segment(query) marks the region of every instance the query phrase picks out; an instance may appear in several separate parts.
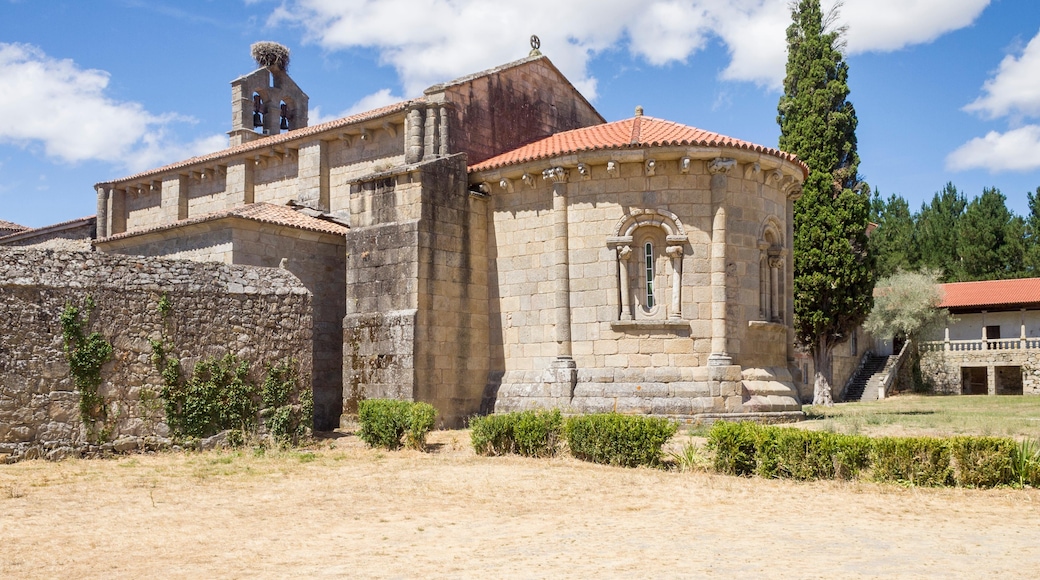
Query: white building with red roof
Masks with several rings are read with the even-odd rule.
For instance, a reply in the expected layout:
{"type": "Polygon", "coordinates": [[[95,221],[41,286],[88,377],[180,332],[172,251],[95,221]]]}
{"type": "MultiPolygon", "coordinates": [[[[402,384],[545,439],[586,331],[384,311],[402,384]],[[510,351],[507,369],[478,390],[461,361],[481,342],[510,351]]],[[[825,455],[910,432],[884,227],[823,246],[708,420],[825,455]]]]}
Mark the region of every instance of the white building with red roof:
{"type": "Polygon", "coordinates": [[[457,425],[476,413],[554,407],[570,412],[612,411],[653,414],[691,420],[725,415],[780,419],[801,417],[799,396],[790,371],[793,358],[792,235],[794,203],[808,168],[788,153],[642,114],[608,123],[545,56],[534,51],[529,57],[427,89],[421,97],[319,125],[307,126],[306,95],[282,70],[259,70],[233,81],[231,147],[98,185],[96,251],[285,268],[301,279],[314,296],[314,390],[317,427],[330,428],[362,398],[391,397],[432,402],[444,423],[457,425]]]}
{"type": "Polygon", "coordinates": [[[949,283],[941,285],[942,299],[939,307],[948,309],[955,320],[923,344],[922,370],[941,391],[962,394],[1040,394],[1040,282],[1040,278],[949,283]]]}

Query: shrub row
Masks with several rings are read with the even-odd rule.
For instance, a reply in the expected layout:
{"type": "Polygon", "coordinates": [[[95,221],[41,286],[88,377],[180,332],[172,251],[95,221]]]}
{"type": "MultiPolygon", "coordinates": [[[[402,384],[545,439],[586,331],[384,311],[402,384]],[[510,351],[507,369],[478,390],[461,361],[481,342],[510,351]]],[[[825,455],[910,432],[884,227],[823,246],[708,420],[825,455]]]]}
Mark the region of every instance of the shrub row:
{"type": "Polygon", "coordinates": [[[505,414],[496,414],[480,417],[474,417],[470,422],[472,445],[478,454],[492,456],[514,453],[531,457],[546,457],[553,456],[557,453],[563,430],[563,420],[559,410],[555,409],[550,411],[529,411],[505,414]]]}
{"type": "Polygon", "coordinates": [[[358,408],[360,427],[358,436],[371,447],[381,447],[392,450],[400,448],[404,437],[404,445],[419,450],[425,450],[427,435],[434,425],[437,412],[432,405],[425,403],[386,399],[368,399],[360,402],[358,408]]]}
{"type": "Polygon", "coordinates": [[[656,465],[660,461],[662,445],[676,432],[677,426],[668,419],[611,413],[574,416],[564,422],[558,410],[548,411],[532,411],[476,417],[470,422],[472,443],[476,452],[482,455],[502,455],[512,453],[528,456],[551,456],[557,452],[561,435],[565,437],[572,455],[582,460],[620,466],[656,465]]]}
{"type": "Polygon", "coordinates": [[[920,486],[943,486],[988,487],[1029,483],[1040,486],[1040,455],[1007,438],[961,436],[949,438],[917,437],[897,438],[893,437],[877,438],[767,426],[751,423],[716,422],[709,433],[707,446],[715,452],[714,467],[719,472],[737,475],[757,475],[768,478],[819,479],[853,479],[868,471],[873,480],[883,482],[896,482],[920,486]]]}

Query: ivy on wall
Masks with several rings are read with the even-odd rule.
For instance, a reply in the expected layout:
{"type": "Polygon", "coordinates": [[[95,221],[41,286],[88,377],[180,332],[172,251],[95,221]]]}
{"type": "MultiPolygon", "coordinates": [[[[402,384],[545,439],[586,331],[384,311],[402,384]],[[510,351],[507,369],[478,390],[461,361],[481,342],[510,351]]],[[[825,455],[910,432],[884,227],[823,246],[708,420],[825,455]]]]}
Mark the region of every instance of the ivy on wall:
{"type": "Polygon", "coordinates": [[[296,361],[289,358],[266,366],[265,378],[259,388],[249,377],[250,364],[230,353],[221,358],[211,358],[198,362],[187,380],[182,376],[180,360],[170,355],[167,334],[167,319],[173,308],[167,294],[162,294],[156,309],[163,321],[161,338],[150,340],[152,351],[151,361],[162,377],[160,396],[163,400],[167,423],[176,437],[186,439],[207,437],[223,431],[231,431],[233,442],[242,442],[246,435],[268,434],[280,444],[298,444],[310,431],[313,420],[313,395],[307,385],[301,385],[296,361]]]}
{"type": "Polygon", "coordinates": [[[85,335],[85,326],[89,326],[90,317],[96,305],[88,294],[84,309],[67,303],[59,318],[62,330],[64,350],[74,384],[80,392],[79,410],[81,419],[87,428],[88,439],[94,442],[107,440],[111,432],[111,426],[107,424],[107,407],[99,391],[102,382],[101,371],[103,365],[112,358],[113,347],[97,330],[85,335]]]}

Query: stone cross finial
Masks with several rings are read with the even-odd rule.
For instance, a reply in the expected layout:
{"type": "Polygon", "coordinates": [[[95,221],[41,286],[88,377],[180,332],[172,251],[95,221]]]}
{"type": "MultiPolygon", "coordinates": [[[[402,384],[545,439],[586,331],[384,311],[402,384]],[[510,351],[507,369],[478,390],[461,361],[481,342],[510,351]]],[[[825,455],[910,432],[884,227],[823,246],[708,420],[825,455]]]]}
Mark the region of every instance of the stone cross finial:
{"type": "Polygon", "coordinates": [[[635,116],[643,116],[644,112],[644,110],[642,106],[641,105],[637,105],[635,109],[635,116]]]}

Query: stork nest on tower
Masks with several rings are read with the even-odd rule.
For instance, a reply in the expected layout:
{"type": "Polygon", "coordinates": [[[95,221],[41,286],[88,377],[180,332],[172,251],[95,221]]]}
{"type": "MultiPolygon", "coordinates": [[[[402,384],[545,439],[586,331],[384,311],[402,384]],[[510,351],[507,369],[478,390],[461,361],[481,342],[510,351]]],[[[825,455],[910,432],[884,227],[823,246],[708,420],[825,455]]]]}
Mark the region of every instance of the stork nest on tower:
{"type": "Polygon", "coordinates": [[[251,45],[251,54],[260,67],[272,67],[287,71],[290,59],[290,51],[286,46],[272,41],[261,41],[251,45]]]}

